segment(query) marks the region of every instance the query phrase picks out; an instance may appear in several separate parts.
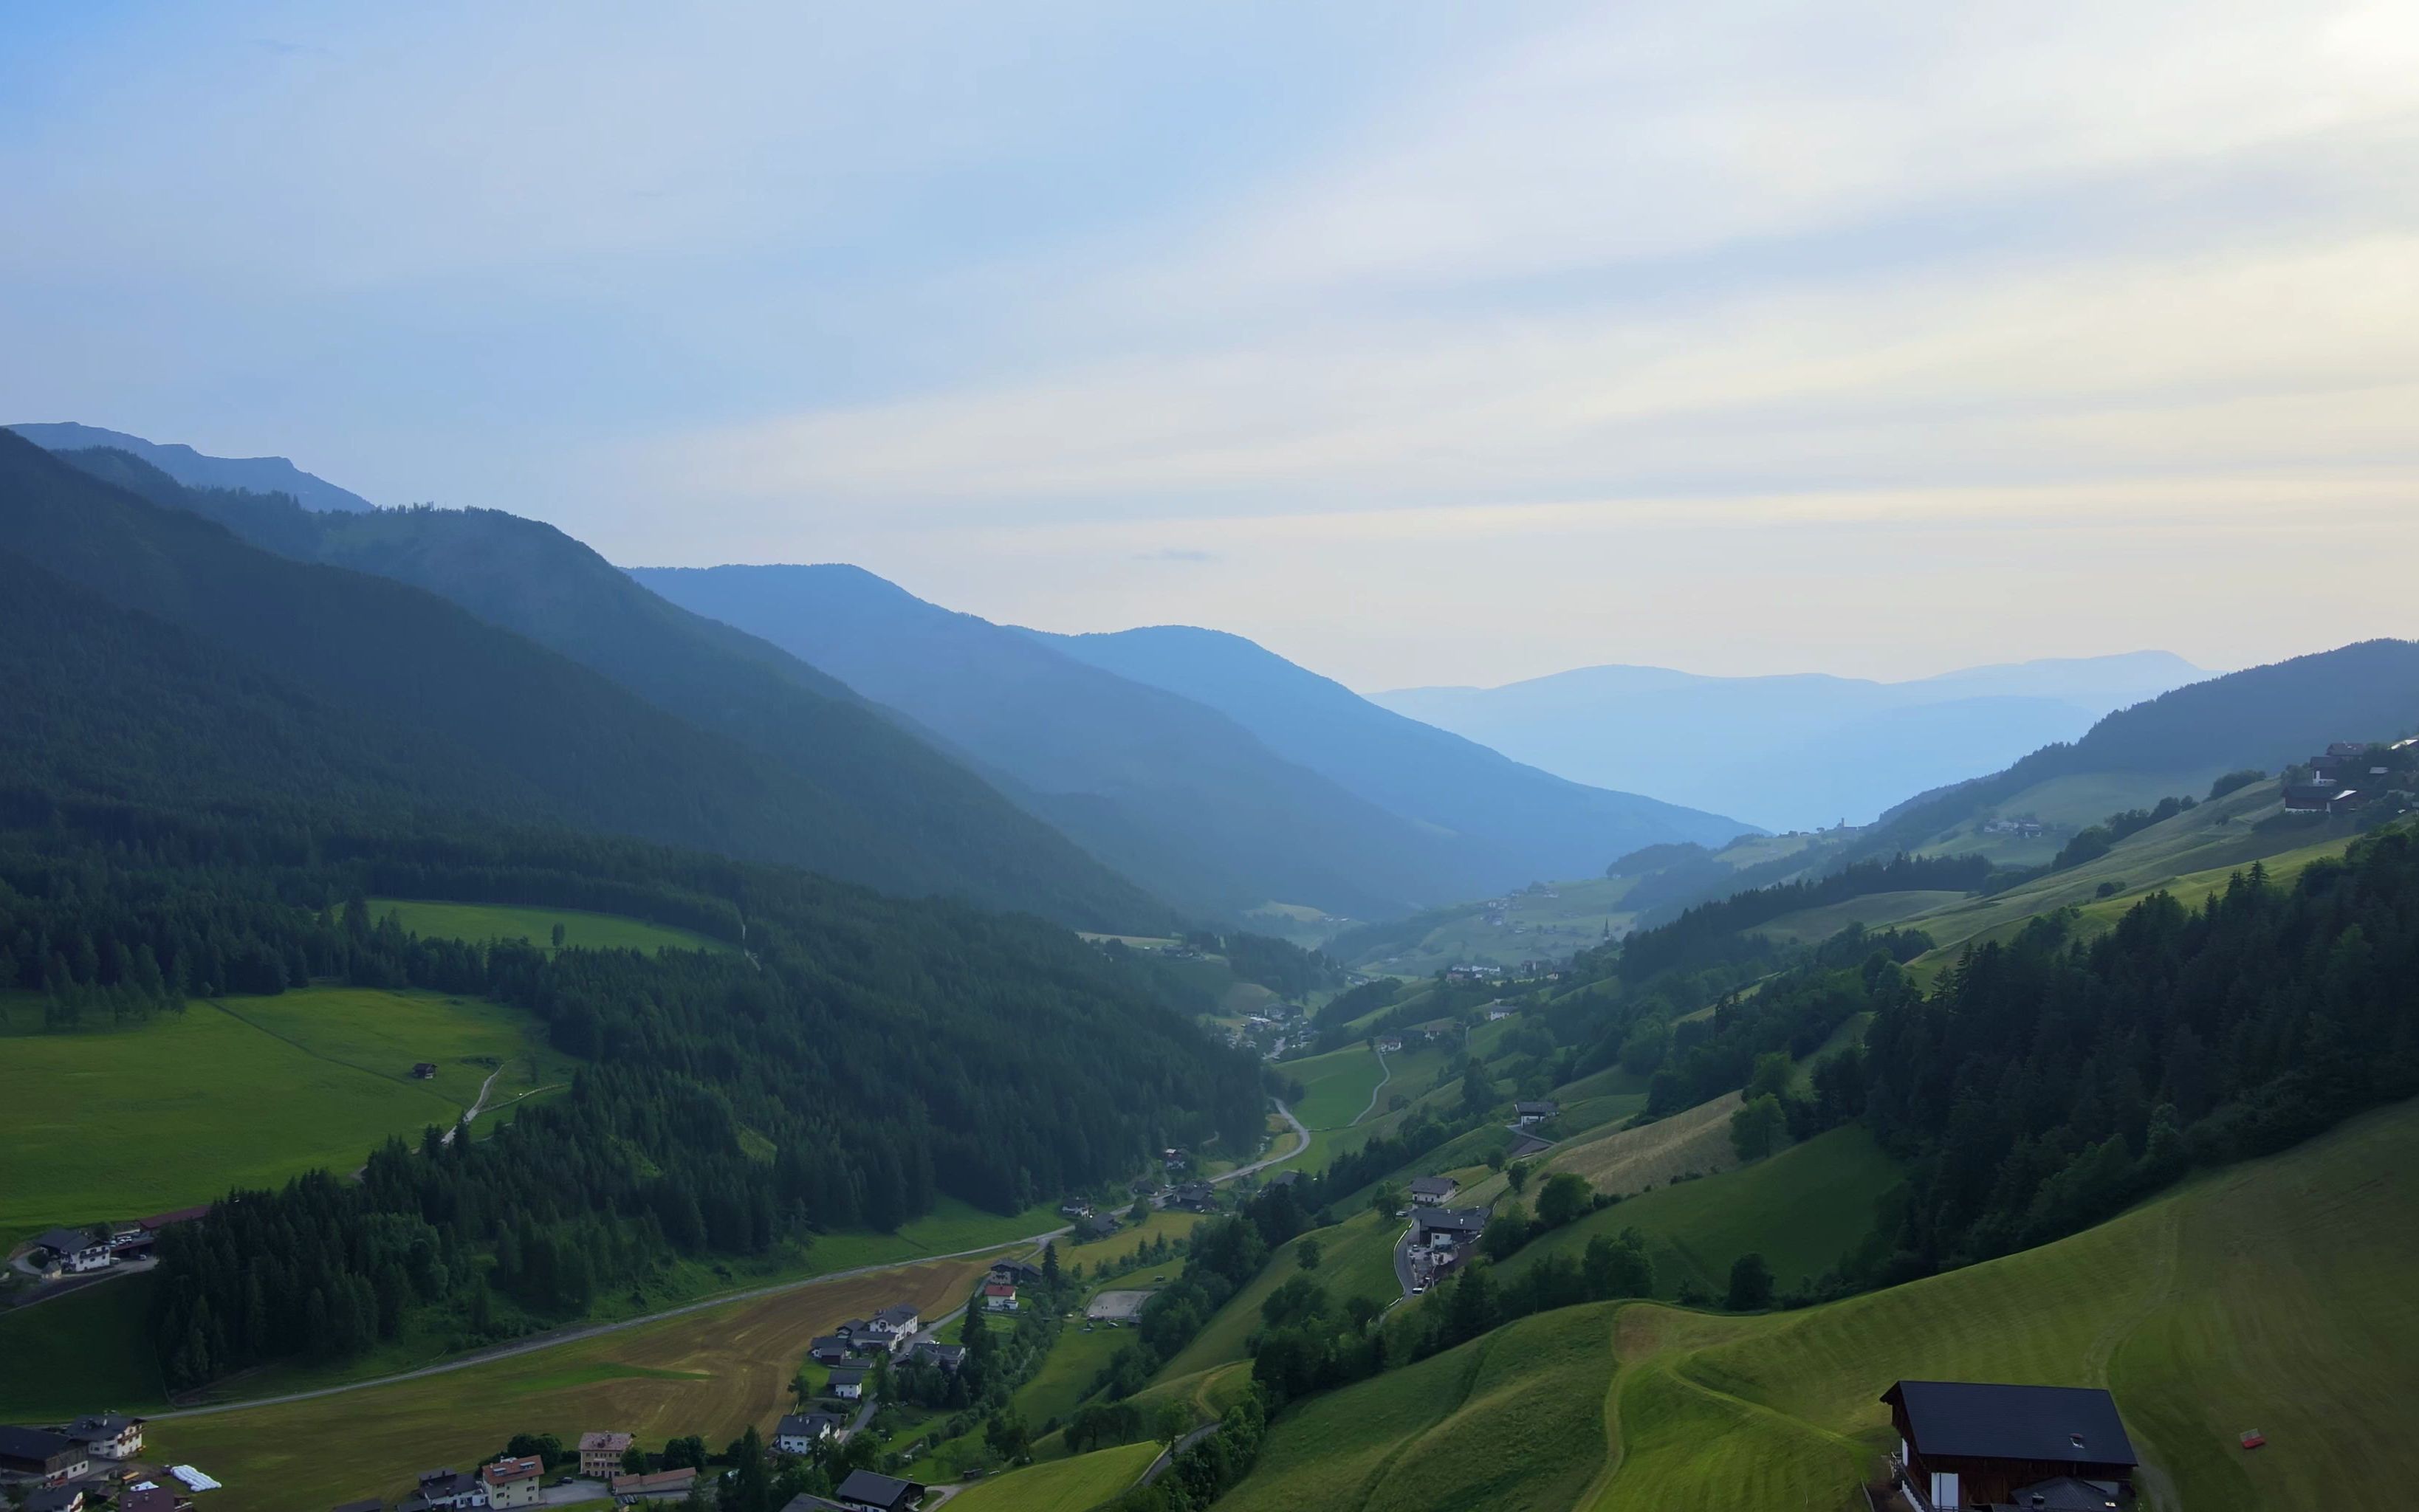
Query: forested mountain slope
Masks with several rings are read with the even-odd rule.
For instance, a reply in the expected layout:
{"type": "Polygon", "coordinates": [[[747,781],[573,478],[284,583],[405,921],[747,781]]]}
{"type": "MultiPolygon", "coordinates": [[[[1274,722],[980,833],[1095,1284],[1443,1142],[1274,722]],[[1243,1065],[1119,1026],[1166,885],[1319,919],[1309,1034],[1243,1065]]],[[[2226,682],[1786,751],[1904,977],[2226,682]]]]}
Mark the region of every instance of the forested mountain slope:
{"type": "Polygon", "coordinates": [[[1024,787],[1035,807],[1101,856],[1173,900],[1230,915],[1273,900],[1369,918],[1531,880],[1485,841],[1395,814],[1275,751],[1229,717],[1182,696],[1102,671],[1024,632],[931,605],[856,567],[825,565],[636,570],[635,578],[673,601],[753,633],[823,667],[868,696],[900,709],[1024,787]]]}
{"type": "Polygon", "coordinates": [[[47,510],[26,538],[64,549],[68,520],[159,544],[148,555],[180,586],[155,599],[106,548],[95,554],[97,586],[118,583],[152,613],[184,600],[202,634],[237,645],[328,696],[426,723],[556,794],[565,821],[819,870],[901,893],[956,893],[996,907],[1025,907],[1082,927],[1161,927],[1168,911],[825,676],[768,646],[662,604],[551,528],[486,512],[389,511],[357,515],[312,514],[277,496],[184,488],[120,452],[74,453],[54,460],[8,438],[10,494],[47,510]],[[350,663],[307,643],[319,638],[282,620],[305,611],[373,647],[350,663]],[[232,579],[257,581],[260,607],[225,618],[206,606],[232,579]],[[80,468],[127,480],[161,509],[88,478],[80,468]],[[377,578],[303,564],[322,556],[356,561],[377,578]],[[214,514],[268,549],[254,549],[198,517],[214,514]],[[422,579],[443,598],[383,579],[422,579]],[[609,785],[581,791],[583,772],[609,785]]]}
{"type": "MultiPolygon", "coordinates": [[[[458,754],[464,775],[446,800],[489,809],[501,777],[523,794],[543,795],[536,810],[568,825],[802,866],[902,893],[948,892],[1102,929],[1163,920],[1163,908],[866,708],[835,697],[818,701],[824,742],[811,750],[778,754],[724,733],[699,728],[593,671],[417,588],[351,571],[289,560],[252,547],[196,513],[161,507],[89,475],[14,436],[0,436],[0,545],[120,606],[138,609],[328,704],[412,729],[458,754]]],[[[377,522],[406,517],[310,515],[282,503],[288,522],[377,522]]]]}
{"type": "Polygon", "coordinates": [[[1030,632],[1070,656],[1132,680],[1179,694],[1229,716],[1284,758],[1308,767],[1382,809],[1495,846],[1519,882],[1593,874],[1614,858],[1647,845],[1683,841],[1718,846],[1751,827],[1739,821],[1631,794],[1584,786],[1512,760],[1473,741],[1392,712],[1237,635],[1188,626],[1158,626],[1071,637],[1030,632]]]}

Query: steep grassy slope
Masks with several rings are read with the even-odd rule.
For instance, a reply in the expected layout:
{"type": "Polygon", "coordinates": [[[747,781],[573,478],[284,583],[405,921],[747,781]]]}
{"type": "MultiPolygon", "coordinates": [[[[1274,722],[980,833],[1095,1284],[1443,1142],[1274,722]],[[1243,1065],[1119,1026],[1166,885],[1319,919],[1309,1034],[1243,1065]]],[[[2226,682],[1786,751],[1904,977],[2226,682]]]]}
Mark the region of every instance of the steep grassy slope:
{"type": "Polygon", "coordinates": [[[1658,1188],[1587,1216],[1524,1247],[1505,1266],[1516,1273],[1551,1254],[1577,1260],[1592,1237],[1638,1229],[1655,1264],[1657,1296],[1672,1297],[1687,1288],[1711,1297],[1723,1293],[1732,1263],[1749,1252],[1763,1254],[1782,1291],[1795,1288],[1836,1266],[1872,1233],[1880,1199],[1902,1180],[1896,1166],[1860,1126],[1847,1126],[1729,1173],[1658,1188]]]}
{"type": "Polygon", "coordinates": [[[1145,1443],[1101,1450],[1063,1459],[1038,1464],[974,1486],[952,1500],[969,1512],[1081,1512],[1107,1502],[1132,1484],[1162,1452],[1158,1443],[1145,1443]]]}
{"type": "Polygon", "coordinates": [[[728,949],[733,947],[691,932],[618,916],[579,910],[381,898],[367,900],[374,919],[394,915],[406,931],[427,937],[479,941],[516,939],[548,949],[555,925],[563,927],[565,948],[653,949],[728,949]]]}
{"type": "MultiPolygon", "coordinates": [[[[2035,1250],[1807,1311],[1730,1319],[1639,1303],[1620,1307],[1607,1342],[1603,1305],[1539,1315],[1477,1341],[1572,1339],[1620,1362],[1610,1396],[1595,1397],[1619,1451],[1598,1450],[1588,1493],[1559,1503],[1606,1512],[1841,1512],[1891,1440],[1880,1392],[1909,1376],[2108,1387],[2149,1467],[2144,1481],[2168,1507],[2300,1511],[2396,1504],[2408,1467],[2408,1404],[2419,1398],[2419,1299],[2406,1282],[2419,1259],[2419,1103],[2373,1113],[2284,1154],[2201,1177],[2104,1225],[2035,1250]],[[2235,1436],[2256,1426],[2269,1445],[2246,1455],[2235,1436]]],[[[1279,1421],[1259,1469],[1226,1505],[1272,1507],[1290,1489],[1312,1492],[1302,1504],[1377,1504],[1351,1499],[1442,1422],[1459,1399],[1442,1365],[1456,1351],[1319,1398],[1279,1421]]],[[[1549,1458],[1533,1479],[1562,1496],[1568,1468],[1549,1458]]],[[[1515,1499],[1531,1494],[1526,1483],[1498,1489],[1515,1499]]]]}

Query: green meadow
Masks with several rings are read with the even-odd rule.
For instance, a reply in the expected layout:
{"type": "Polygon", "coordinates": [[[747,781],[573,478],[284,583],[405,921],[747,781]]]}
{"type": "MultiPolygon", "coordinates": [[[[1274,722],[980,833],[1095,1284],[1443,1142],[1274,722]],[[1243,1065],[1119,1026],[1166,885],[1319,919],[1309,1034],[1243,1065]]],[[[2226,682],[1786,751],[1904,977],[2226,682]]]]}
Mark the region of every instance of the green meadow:
{"type": "Polygon", "coordinates": [[[130,1218],[213,1199],[235,1185],[270,1186],[314,1168],[353,1169],[389,1134],[414,1137],[427,1125],[451,1126],[476,1099],[483,1080],[501,1066],[490,1104],[557,1080],[561,1062],[540,1039],[536,1020],[492,1003],[435,994],[326,986],[269,996],[200,1000],[141,1024],[57,1034],[20,1033],[5,1040],[11,1137],[0,1144],[0,1239],[20,1239],[49,1226],[130,1218]],[[410,1067],[423,1060],[439,1066],[433,1080],[413,1079],[410,1067]]]}
{"type": "Polygon", "coordinates": [[[1291,1109],[1306,1127],[1314,1131],[1334,1130],[1353,1124],[1370,1105],[1372,1094],[1386,1081],[1386,1067],[1375,1053],[1362,1044],[1331,1053],[1282,1063],[1277,1070],[1303,1085],[1303,1095],[1291,1109]]]}
{"type": "Polygon", "coordinates": [[[1762,1253],[1781,1290],[1795,1289],[1836,1266],[1871,1234],[1881,1197],[1902,1180],[1897,1166],[1859,1124],[1834,1130],[1743,1168],[1662,1187],[1603,1209],[1529,1244],[1505,1263],[1513,1273],[1551,1254],[1577,1259],[1592,1237],[1639,1229],[1655,1266],[1657,1296],[1672,1297],[1687,1288],[1716,1297],[1726,1291],[1731,1265],[1745,1253],[1762,1253]]]}
{"type": "Polygon", "coordinates": [[[728,950],[730,945],[686,930],[655,924],[625,917],[573,909],[380,898],[367,901],[374,918],[393,914],[408,932],[428,937],[474,941],[516,939],[550,949],[553,928],[559,923],[564,928],[564,947],[579,949],[626,949],[651,952],[656,949],[728,950]]]}
{"type": "Polygon", "coordinates": [[[1159,1456],[1162,1446],[1154,1442],[1104,1449],[1071,1458],[1040,1463],[974,1485],[952,1499],[952,1504],[977,1512],[1081,1512],[1108,1501],[1132,1485],[1159,1456]]]}
{"type": "MultiPolygon", "coordinates": [[[[2103,1386],[2113,1392],[2164,1505],[2300,1511],[2398,1504],[2409,1471],[2408,1403],[2419,1394],[2419,1102],[2363,1117],[2288,1153],[2204,1175],[2096,1228],[2033,1250],[1805,1311],[1731,1317],[1646,1303],[1601,1304],[1535,1315],[1452,1351],[1310,1401],[1279,1420],[1255,1473],[1222,1507],[1374,1507],[1447,1500],[1606,1512],[1841,1512],[1892,1440],[1880,1393],[1905,1377],[2103,1386]],[[1559,1394],[1489,1417],[1488,1360],[1500,1350],[1559,1394]],[[2235,1442],[2250,1427],[2267,1434],[2267,1447],[2248,1455],[2235,1442]]],[[[1787,1174],[1783,1155],[1729,1177],[1735,1202],[1788,1200],[1779,1179],[1757,1199],[1739,1188],[1759,1172],[1787,1174]]],[[[1844,1170],[1857,1162],[1818,1140],[1799,1149],[1844,1170]]],[[[1647,1213],[1642,1197],[1610,1211],[1613,1221],[1647,1213]]],[[[1713,1178],[1659,1196],[1718,1190],[1713,1178]]]]}

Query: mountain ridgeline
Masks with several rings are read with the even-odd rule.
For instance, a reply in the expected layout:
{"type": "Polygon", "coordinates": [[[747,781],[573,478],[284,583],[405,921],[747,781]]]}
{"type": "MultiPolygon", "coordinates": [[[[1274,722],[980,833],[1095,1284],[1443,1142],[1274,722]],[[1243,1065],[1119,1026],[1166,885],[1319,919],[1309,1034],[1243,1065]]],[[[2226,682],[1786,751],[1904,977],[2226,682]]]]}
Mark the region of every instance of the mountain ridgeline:
{"type": "Polygon", "coordinates": [[[732,566],[710,569],[637,569],[636,579],[674,602],[765,638],[928,728],[1098,856],[1182,906],[1225,917],[1274,901],[1367,918],[1501,890],[1667,840],[1723,842],[1749,826],[1712,814],[1568,783],[1384,711],[1237,638],[1172,629],[1095,638],[1047,637],[940,609],[855,567],[732,566]]]}
{"type": "Polygon", "coordinates": [[[147,614],[343,717],[376,726],[417,752],[415,783],[449,807],[532,817],[762,861],[799,865],[901,894],[945,893],[1096,929],[1155,930],[1172,921],[1167,909],[837,684],[771,647],[665,605],[550,527],[486,512],[314,513],[281,496],[185,488],[123,452],[69,453],[75,467],[11,436],[0,436],[0,548],[114,604],[147,614]]]}

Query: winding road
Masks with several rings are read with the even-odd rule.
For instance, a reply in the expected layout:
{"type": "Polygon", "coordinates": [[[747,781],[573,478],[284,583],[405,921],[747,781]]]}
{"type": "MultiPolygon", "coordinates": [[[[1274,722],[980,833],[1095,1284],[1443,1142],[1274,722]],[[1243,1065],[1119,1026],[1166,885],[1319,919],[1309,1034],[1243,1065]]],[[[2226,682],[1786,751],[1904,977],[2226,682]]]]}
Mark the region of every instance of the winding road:
{"type": "Polygon", "coordinates": [[[1374,1051],[1381,1068],[1381,1080],[1372,1090],[1369,1102],[1361,1114],[1356,1117],[1348,1127],[1355,1126],[1371,1116],[1377,1107],[1379,1095],[1391,1080],[1391,1069],[1382,1051],[1374,1051]]]}

